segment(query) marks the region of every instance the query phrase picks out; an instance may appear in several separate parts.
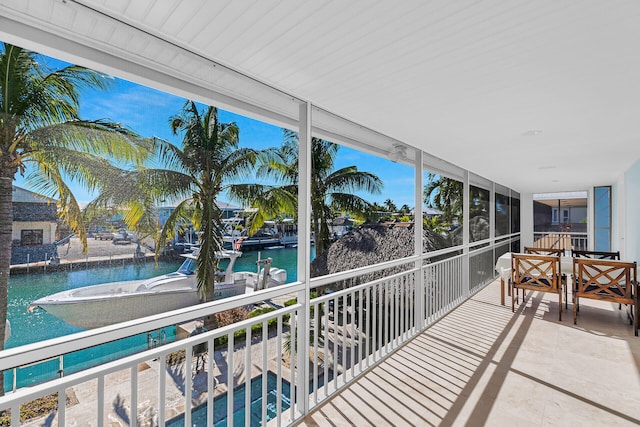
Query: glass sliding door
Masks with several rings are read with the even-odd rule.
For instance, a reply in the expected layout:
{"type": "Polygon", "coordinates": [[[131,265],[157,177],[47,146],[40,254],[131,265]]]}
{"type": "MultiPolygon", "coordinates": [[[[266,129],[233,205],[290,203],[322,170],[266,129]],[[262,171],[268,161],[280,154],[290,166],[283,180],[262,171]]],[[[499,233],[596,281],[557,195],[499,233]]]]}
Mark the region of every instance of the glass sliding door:
{"type": "Polygon", "coordinates": [[[611,251],[611,186],[602,186],[600,187],[594,187],[594,246],[596,251],[611,251]]]}

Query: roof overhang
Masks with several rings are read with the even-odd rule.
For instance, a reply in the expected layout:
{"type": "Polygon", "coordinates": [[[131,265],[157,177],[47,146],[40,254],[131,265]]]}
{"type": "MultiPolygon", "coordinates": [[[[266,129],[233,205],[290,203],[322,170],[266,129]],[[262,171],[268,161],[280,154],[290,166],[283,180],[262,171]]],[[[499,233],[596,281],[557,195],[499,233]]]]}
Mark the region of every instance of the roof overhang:
{"type": "Polygon", "coordinates": [[[636,55],[640,31],[640,2],[586,0],[577,4],[547,0],[524,3],[497,1],[379,1],[368,3],[276,1],[246,2],[159,2],[151,0],[61,0],[4,0],[0,6],[0,39],[169,92],[208,103],[295,130],[301,101],[313,103],[314,134],[346,145],[359,146],[378,155],[391,155],[398,144],[418,148],[487,179],[523,192],[573,191],[614,183],[627,168],[640,158],[640,130],[636,123],[640,113],[640,55],[636,55]]]}

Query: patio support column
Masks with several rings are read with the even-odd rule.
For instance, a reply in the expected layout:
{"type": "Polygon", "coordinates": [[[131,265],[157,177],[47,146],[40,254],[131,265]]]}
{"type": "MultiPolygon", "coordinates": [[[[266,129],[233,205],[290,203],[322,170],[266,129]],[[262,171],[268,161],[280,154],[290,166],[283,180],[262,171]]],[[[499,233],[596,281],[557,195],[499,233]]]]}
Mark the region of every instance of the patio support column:
{"type": "Polygon", "coordinates": [[[414,240],[415,244],[414,253],[418,258],[415,263],[416,272],[415,275],[415,297],[416,325],[417,331],[422,331],[425,326],[425,301],[424,274],[422,270],[423,259],[422,259],[424,234],[423,233],[423,198],[424,176],[423,167],[424,158],[422,150],[415,150],[415,184],[414,217],[414,240]]]}
{"type": "Polygon", "coordinates": [[[522,251],[524,247],[533,246],[534,242],[534,227],[533,204],[533,193],[520,193],[519,197],[520,201],[520,233],[521,241],[520,250],[522,251]]]}
{"type": "Polygon", "coordinates": [[[469,263],[470,259],[469,254],[470,232],[470,181],[469,170],[464,170],[463,187],[463,255],[464,253],[462,269],[463,293],[466,299],[469,295],[469,285],[470,281],[469,274],[469,263]]]}
{"type": "Polygon", "coordinates": [[[303,417],[309,410],[309,332],[310,328],[309,321],[310,266],[311,212],[311,173],[312,169],[311,150],[311,104],[307,102],[300,104],[299,112],[299,154],[298,213],[298,234],[297,269],[297,280],[305,284],[305,289],[297,293],[297,302],[303,305],[296,317],[297,346],[291,348],[297,348],[297,402],[295,406],[303,417]]]}
{"type": "MultiPolygon", "coordinates": [[[[592,185],[587,191],[587,250],[597,250],[595,243],[595,193],[594,188],[592,185]]],[[[614,249],[613,244],[613,233],[611,233],[610,244],[610,250],[620,250],[618,249],[614,249]]],[[[610,215],[610,218],[613,222],[613,215],[610,215]]]]}
{"type": "Polygon", "coordinates": [[[489,223],[490,227],[489,228],[490,232],[489,237],[491,240],[491,244],[495,246],[496,228],[495,230],[496,218],[496,202],[495,204],[496,185],[494,181],[491,184],[489,204],[489,223]]]}

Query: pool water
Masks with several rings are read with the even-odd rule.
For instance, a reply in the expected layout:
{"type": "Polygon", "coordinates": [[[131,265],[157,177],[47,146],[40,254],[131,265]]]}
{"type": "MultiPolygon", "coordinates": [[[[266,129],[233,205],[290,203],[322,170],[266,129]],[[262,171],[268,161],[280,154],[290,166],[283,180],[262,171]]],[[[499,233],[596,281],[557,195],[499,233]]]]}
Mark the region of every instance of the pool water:
{"type": "MultiPolygon", "coordinates": [[[[262,375],[251,379],[251,401],[250,405],[251,411],[251,426],[262,426],[262,375]]],[[[245,396],[246,386],[244,383],[233,390],[234,413],[233,420],[233,427],[239,427],[245,426],[245,396]]],[[[267,372],[267,422],[277,416],[277,375],[272,372],[267,372]]],[[[214,427],[227,427],[227,412],[228,394],[226,393],[214,398],[214,427]]],[[[207,416],[207,405],[203,404],[194,408],[192,412],[192,427],[206,426],[207,416]]],[[[281,394],[281,407],[282,413],[290,408],[290,383],[282,379],[281,394]]],[[[171,427],[184,426],[184,414],[167,421],[166,426],[171,427]]]]}

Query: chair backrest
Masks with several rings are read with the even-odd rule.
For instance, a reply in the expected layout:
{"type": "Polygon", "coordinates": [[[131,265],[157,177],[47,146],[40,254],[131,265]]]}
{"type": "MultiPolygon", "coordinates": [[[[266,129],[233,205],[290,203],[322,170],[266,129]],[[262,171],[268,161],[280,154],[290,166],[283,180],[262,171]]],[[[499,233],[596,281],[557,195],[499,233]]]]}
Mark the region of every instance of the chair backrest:
{"type": "Polygon", "coordinates": [[[635,262],[626,262],[614,260],[600,260],[584,258],[574,258],[574,291],[577,296],[622,303],[633,303],[633,288],[637,281],[637,267],[635,262]]]}
{"type": "Polygon", "coordinates": [[[512,285],[517,288],[532,289],[547,292],[559,293],[561,286],[560,278],[559,274],[560,270],[560,260],[559,256],[531,254],[512,254],[512,285]]]}
{"type": "Polygon", "coordinates": [[[561,249],[557,248],[547,248],[529,247],[525,247],[524,250],[525,253],[528,254],[551,255],[549,256],[560,256],[565,252],[561,249]]]}
{"type": "Polygon", "coordinates": [[[620,251],[615,252],[597,251],[576,250],[572,250],[572,256],[575,258],[588,258],[593,259],[616,260],[620,260],[620,251]]]}

